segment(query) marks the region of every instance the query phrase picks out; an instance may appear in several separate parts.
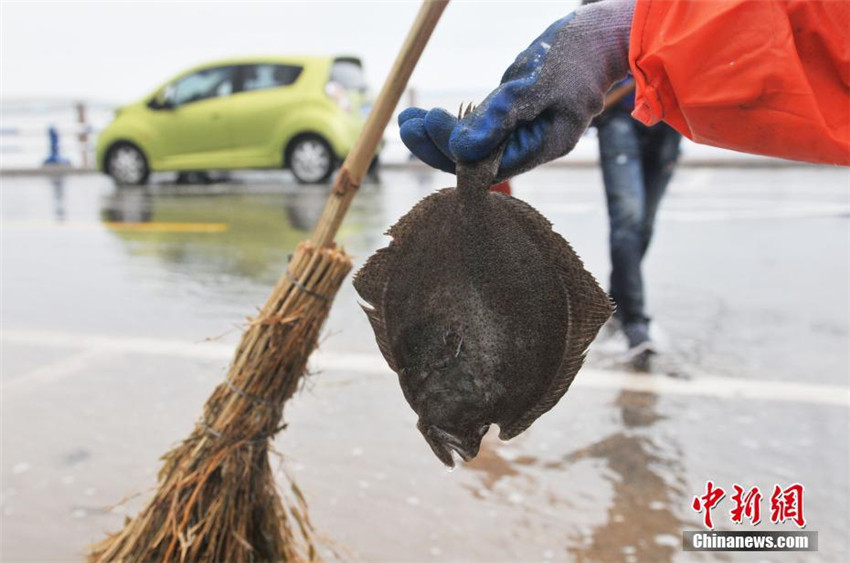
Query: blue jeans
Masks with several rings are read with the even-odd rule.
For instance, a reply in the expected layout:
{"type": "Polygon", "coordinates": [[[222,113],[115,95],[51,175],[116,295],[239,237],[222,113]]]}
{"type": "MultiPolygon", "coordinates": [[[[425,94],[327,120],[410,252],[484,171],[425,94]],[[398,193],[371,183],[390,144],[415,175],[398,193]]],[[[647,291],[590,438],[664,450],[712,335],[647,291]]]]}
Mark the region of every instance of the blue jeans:
{"type": "Polygon", "coordinates": [[[615,111],[608,115],[602,116],[597,123],[601,165],[606,193],[610,228],[610,251],[612,267],[610,286],[610,295],[617,305],[617,317],[626,325],[634,323],[649,323],[645,310],[644,287],[641,270],[641,264],[651,240],[656,213],[679,156],[680,134],[664,123],[647,127],[635,120],[626,112],[615,111]]]}

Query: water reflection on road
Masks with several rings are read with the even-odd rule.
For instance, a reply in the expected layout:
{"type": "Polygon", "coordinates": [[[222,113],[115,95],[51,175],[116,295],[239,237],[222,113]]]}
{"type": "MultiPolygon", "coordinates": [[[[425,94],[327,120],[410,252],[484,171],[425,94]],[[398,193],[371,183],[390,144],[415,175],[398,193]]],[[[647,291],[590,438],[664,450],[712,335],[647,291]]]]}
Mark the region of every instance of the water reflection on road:
{"type": "Polygon", "coordinates": [[[655,409],[658,398],[654,394],[622,391],[615,402],[622,416],[623,430],[569,455],[565,462],[573,462],[587,457],[602,459],[613,472],[612,483],[614,488],[613,501],[609,508],[605,522],[594,528],[588,541],[569,548],[576,561],[612,561],[622,558],[627,562],[648,561],[662,562],[671,561],[680,548],[681,542],[679,533],[685,523],[676,516],[674,508],[686,505],[682,468],[675,460],[681,455],[676,446],[662,449],[653,442],[651,426],[662,417],[655,409]]]}
{"type": "MultiPolygon", "coordinates": [[[[654,442],[652,426],[665,416],[656,411],[657,395],[623,390],[613,402],[621,417],[622,429],[577,450],[569,452],[558,459],[547,459],[525,453],[514,455],[500,453],[500,444],[492,434],[483,444],[479,457],[464,466],[480,476],[477,482],[463,485],[473,496],[483,501],[506,490],[505,499],[510,502],[519,489],[540,489],[541,484],[566,471],[583,460],[597,460],[602,462],[606,470],[603,474],[611,487],[611,496],[605,516],[597,525],[574,532],[564,547],[572,561],[608,562],[621,560],[629,563],[641,561],[665,562],[673,560],[681,545],[680,533],[685,523],[676,512],[687,503],[682,464],[677,461],[681,456],[678,445],[666,443],[663,448],[654,442]]],[[[551,491],[545,495],[539,495],[540,509],[561,507],[568,514],[577,508],[570,498],[575,492],[562,493],[551,491]]]]}
{"type": "MultiPolygon", "coordinates": [[[[185,274],[199,267],[208,273],[212,267],[222,274],[265,282],[278,273],[281,262],[312,229],[321,213],[329,190],[324,186],[314,186],[285,193],[239,193],[238,189],[224,190],[212,197],[193,193],[196,189],[180,186],[160,186],[155,189],[150,187],[124,187],[115,189],[102,198],[101,218],[110,228],[125,222],[137,228],[113,229],[115,235],[124,243],[130,254],[156,256],[166,263],[178,265],[185,274]],[[218,224],[225,226],[217,236],[193,236],[188,226],[218,224]],[[152,224],[162,227],[154,230],[145,227],[152,224]]],[[[354,213],[346,226],[347,234],[354,235],[365,228],[354,213]]]]}

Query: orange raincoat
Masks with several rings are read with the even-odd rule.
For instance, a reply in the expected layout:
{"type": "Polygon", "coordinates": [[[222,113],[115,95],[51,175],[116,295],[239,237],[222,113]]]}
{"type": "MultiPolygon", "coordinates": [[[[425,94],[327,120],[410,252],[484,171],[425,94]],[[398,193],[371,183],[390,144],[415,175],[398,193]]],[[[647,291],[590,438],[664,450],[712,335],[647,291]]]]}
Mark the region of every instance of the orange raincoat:
{"type": "Polygon", "coordinates": [[[630,42],[630,63],[637,87],[634,117],[648,125],[664,120],[686,136],[698,142],[736,150],[811,162],[850,165],[850,1],[838,0],[637,0],[630,42]]]}

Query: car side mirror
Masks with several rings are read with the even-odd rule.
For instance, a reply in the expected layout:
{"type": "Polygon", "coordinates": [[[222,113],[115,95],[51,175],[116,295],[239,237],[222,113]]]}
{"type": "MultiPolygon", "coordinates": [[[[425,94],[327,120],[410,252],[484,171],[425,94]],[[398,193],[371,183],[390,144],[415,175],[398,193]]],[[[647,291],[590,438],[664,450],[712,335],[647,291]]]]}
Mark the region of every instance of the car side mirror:
{"type": "Polygon", "coordinates": [[[160,110],[174,110],[177,106],[174,100],[174,94],[175,92],[173,86],[168,86],[160,91],[148,104],[151,109],[160,110]]]}

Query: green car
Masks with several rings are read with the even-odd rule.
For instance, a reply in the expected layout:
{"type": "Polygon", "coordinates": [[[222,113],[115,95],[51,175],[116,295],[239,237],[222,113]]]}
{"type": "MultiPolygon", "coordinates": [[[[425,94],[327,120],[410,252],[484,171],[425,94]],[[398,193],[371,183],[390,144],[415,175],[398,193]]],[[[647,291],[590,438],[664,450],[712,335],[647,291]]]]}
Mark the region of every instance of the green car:
{"type": "Polygon", "coordinates": [[[142,184],[152,171],[193,171],[274,168],[289,168],[300,183],[326,182],[338,163],[348,154],[363,124],[369,107],[360,59],[351,57],[263,57],[221,61],[198,66],[175,77],[138,102],[118,109],[114,120],[100,133],[97,144],[97,166],[121,184],[142,184]]]}

